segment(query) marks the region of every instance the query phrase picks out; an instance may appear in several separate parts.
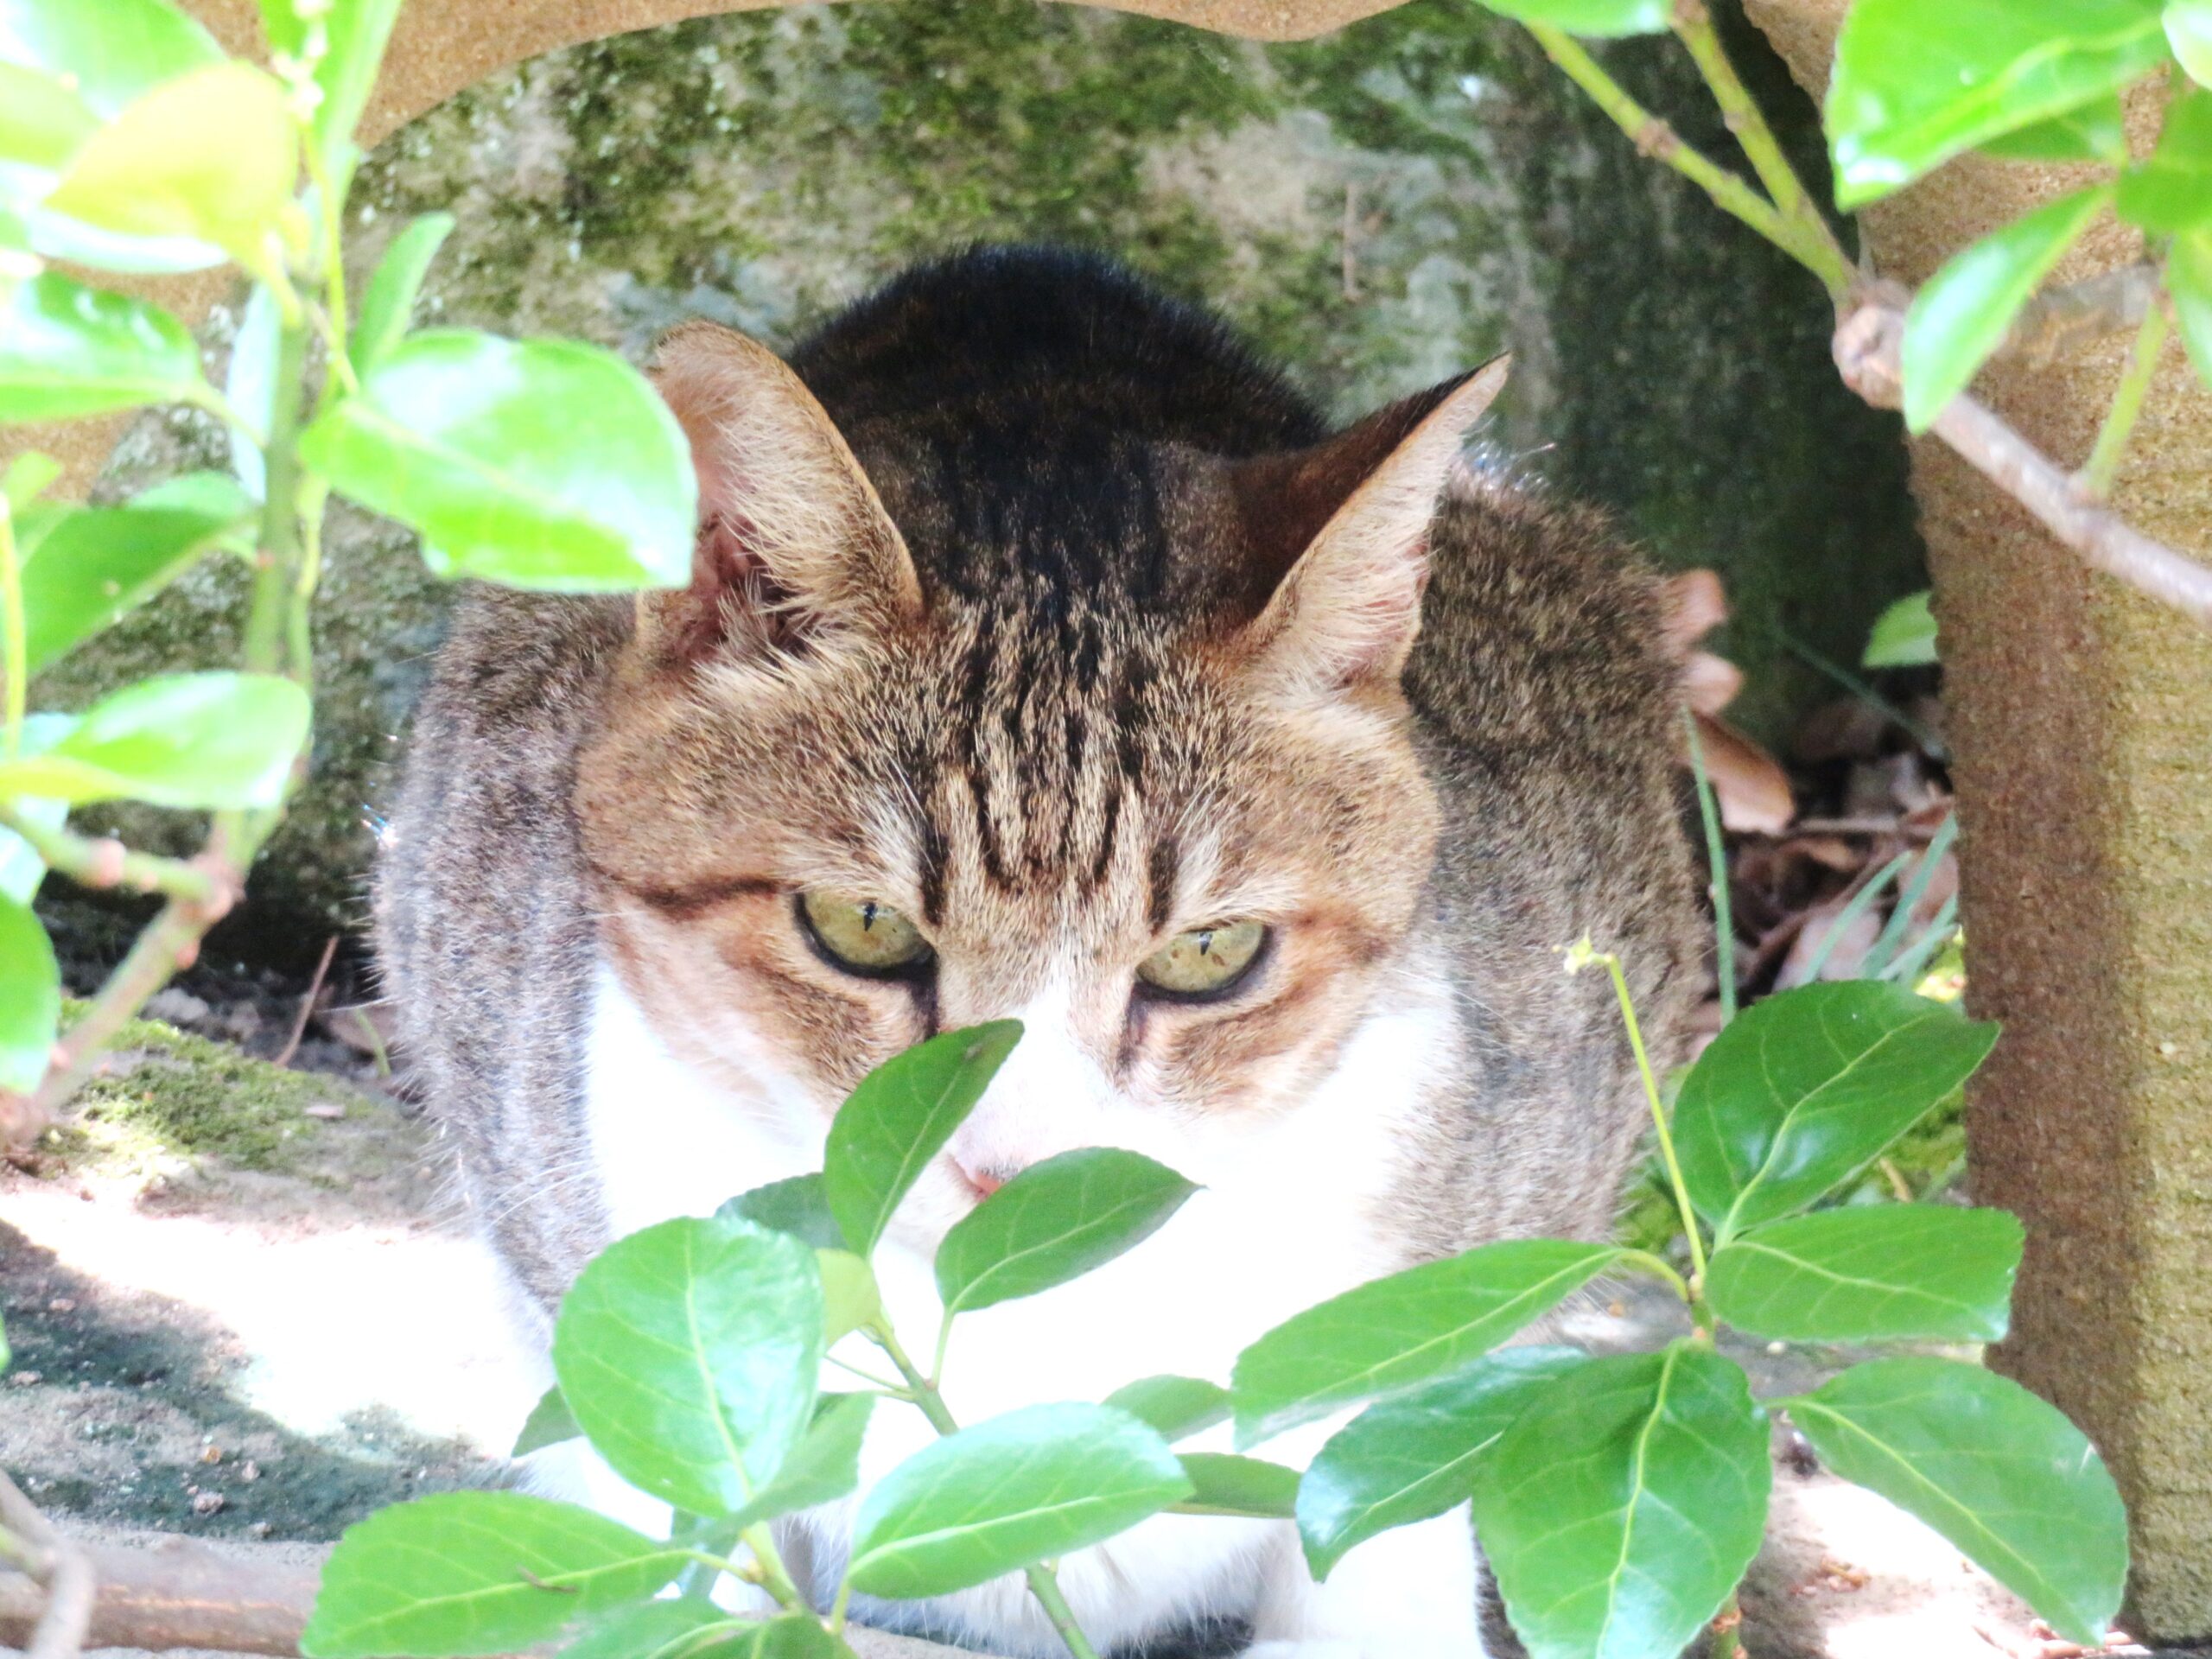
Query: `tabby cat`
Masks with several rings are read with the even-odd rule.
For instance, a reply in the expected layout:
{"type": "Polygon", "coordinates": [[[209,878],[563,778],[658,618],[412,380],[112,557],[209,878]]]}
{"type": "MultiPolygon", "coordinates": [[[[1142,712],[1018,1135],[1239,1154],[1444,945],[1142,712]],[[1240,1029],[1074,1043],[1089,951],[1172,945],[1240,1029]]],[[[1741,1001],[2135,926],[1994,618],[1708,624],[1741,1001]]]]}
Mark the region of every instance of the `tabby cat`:
{"type": "MultiPolygon", "coordinates": [[[[1503,362],[1410,397],[1332,435],[1313,406],[1217,324],[1091,257],[1020,248],[978,250],[911,271],[830,321],[785,361],[730,330],[694,324],[665,342],[657,382],[692,445],[702,489],[695,575],[688,588],[621,601],[477,591],[462,602],[421,711],[378,892],[383,962],[428,1101],[454,1135],[483,1230],[511,1275],[523,1331],[517,1417],[544,1384],[550,1314],[581,1264],[614,1236],[817,1166],[832,1111],[868,1069],[936,1031],[1018,1015],[1027,1033],[981,1104],[899,1212],[880,1268],[899,1325],[934,1328],[930,1254],[948,1227],[1017,1170],[1074,1147],[1134,1147],[1205,1185],[1158,1236],[1073,1287],[963,1317],[950,1389],[963,1421],[1168,1372],[1224,1378],[1239,1346],[1292,1313],[1375,1275],[1505,1236],[1605,1236],[1643,1119],[1629,1055],[1605,986],[1562,975],[1560,949],[1586,932],[1625,956],[1660,1059],[1675,1052],[1697,979],[1694,887],[1674,791],[1675,683],[1658,583],[1591,513],[1531,498],[1465,465],[1461,440],[1503,380],[1503,362]]],[[[1376,1539],[1315,1586],[1289,1524],[1164,1516],[1062,1565],[1067,1597],[1102,1651],[1227,1624],[1272,1659],[1460,1659],[1484,1652],[1477,1558],[1465,1511],[1376,1539]]],[[[1020,1656],[1061,1650],[1016,1579],[933,1603],[858,1605],[857,1615],[1020,1656]]],[[[537,1487],[649,1523],[653,1508],[575,1443],[537,1459],[537,1487]]],[[[795,1560],[825,1590],[843,1559],[847,1504],[787,1528],[795,1560]]],[[[929,1438],[916,1413],[880,1411],[867,1452],[869,1479],[929,1438]]],[[[1302,1462],[1325,1428],[1269,1448],[1302,1462]]]]}

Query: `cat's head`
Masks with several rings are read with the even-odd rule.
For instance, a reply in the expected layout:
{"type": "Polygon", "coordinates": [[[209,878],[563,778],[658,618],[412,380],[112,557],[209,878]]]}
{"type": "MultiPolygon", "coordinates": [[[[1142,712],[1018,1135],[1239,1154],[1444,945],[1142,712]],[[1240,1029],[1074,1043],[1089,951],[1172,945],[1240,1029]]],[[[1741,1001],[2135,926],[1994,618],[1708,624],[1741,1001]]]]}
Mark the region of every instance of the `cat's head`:
{"type": "Polygon", "coordinates": [[[1027,1037],[910,1207],[915,1226],[939,1230],[1008,1174],[1073,1146],[1128,1145],[1175,1162],[1179,1141],[1294,1112],[1400,963],[1438,834],[1438,806],[1416,753],[1399,677],[1419,626],[1428,522],[1465,429],[1503,382],[1503,363],[1389,409],[1309,450],[1241,461],[1133,440],[1097,422],[859,414],[842,434],[788,366],[742,335],[695,326],[666,346],[658,383],[690,438],[702,484],[696,575],[689,589],[644,597],[600,728],[581,760],[579,810],[609,959],[674,1050],[751,1098],[804,1146],[866,1070],[933,1032],[1013,1015],[1027,1037]]]}

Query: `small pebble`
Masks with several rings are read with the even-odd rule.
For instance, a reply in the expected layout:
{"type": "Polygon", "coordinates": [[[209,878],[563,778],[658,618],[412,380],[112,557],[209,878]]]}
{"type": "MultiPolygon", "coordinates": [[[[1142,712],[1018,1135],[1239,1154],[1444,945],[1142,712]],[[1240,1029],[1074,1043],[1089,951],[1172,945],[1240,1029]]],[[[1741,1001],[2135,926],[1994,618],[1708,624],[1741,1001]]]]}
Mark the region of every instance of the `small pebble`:
{"type": "Polygon", "coordinates": [[[203,1447],[199,1458],[200,1462],[206,1465],[214,1465],[221,1463],[224,1453],[219,1446],[211,1443],[203,1447]]]}
{"type": "Polygon", "coordinates": [[[34,1386],[42,1381],[42,1375],[40,1371],[26,1370],[12,1372],[7,1379],[12,1387],[24,1388],[34,1386]]]}
{"type": "Polygon", "coordinates": [[[73,1312],[77,1305],[73,1299],[67,1297],[56,1297],[50,1300],[47,1305],[47,1311],[53,1313],[64,1314],[73,1312]]]}
{"type": "Polygon", "coordinates": [[[257,1464],[254,1459],[248,1459],[241,1464],[237,1472],[239,1479],[249,1483],[258,1480],[261,1471],[257,1464]]]}
{"type": "Polygon", "coordinates": [[[222,1494],[215,1492],[201,1492],[194,1498],[192,1506],[195,1516],[211,1516],[219,1512],[226,1507],[226,1500],[222,1494]]]}

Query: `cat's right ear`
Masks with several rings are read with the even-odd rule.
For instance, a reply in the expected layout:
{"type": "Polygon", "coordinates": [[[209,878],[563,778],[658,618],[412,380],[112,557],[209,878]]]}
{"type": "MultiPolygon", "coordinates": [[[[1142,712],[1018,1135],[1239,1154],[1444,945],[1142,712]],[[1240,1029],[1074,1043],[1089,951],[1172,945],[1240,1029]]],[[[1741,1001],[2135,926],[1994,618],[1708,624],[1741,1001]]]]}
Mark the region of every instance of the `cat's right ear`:
{"type": "Polygon", "coordinates": [[[726,327],[702,323],[681,327],[663,344],[652,378],[689,439],[699,481],[700,518],[692,582],[687,588],[645,594],[639,603],[639,634],[646,649],[664,661],[690,665],[724,652],[799,652],[833,637],[888,630],[920,614],[921,594],[909,552],[856,459],[820,404],[785,364],[760,343],[726,327]]]}

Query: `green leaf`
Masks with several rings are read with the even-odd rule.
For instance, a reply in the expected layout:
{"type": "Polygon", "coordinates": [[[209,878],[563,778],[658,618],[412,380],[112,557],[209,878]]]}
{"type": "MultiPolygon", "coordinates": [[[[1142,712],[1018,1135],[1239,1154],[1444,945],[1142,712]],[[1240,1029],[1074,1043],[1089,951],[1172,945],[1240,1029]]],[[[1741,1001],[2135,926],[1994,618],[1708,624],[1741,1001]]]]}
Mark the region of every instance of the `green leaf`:
{"type": "Polygon", "coordinates": [[[1853,209],[1891,192],[1962,151],[2085,105],[2162,67],[2167,55],[2157,0],[1857,0],[1842,23],[1824,112],[1840,207],[1853,209]]]}
{"type": "Polygon", "coordinates": [[[306,740],[309,715],[308,698],[296,683],[270,676],[212,672],[151,677],[111,696],[84,714],[66,736],[41,752],[0,764],[0,798],[28,794],[79,804],[120,798],[183,809],[251,809],[277,805],[284,797],[292,763],[306,740]]]}
{"type": "Polygon", "coordinates": [[[428,269],[457,222],[451,214],[438,213],[420,216],[392,238],[364,292],[355,325],[349,338],[349,353],[358,373],[365,373],[390,353],[405,335],[428,269]]]}
{"type": "Polygon", "coordinates": [[[828,1134],[823,1174],[825,1199],[849,1247],[863,1256],[870,1255],[901,1198],[968,1116],[1022,1033],[1020,1021],[1004,1020],[938,1035],[891,1058],[864,1077],[839,1110],[828,1134]]]}
{"type": "Polygon", "coordinates": [[[1099,1542],[1190,1497],[1194,1489],[1180,1462],[1154,1431],[1124,1414],[1096,1405],[1058,1404],[1019,1409],[935,1441],[892,1471],[863,1501],[855,1521],[849,1578],[854,1588],[866,1594],[903,1599],[943,1594],[974,1586],[1029,1564],[1099,1542]]]}
{"type": "MultiPolygon", "coordinates": [[[[225,394],[229,404],[259,431],[266,435],[273,424],[281,333],[281,317],[273,292],[266,283],[255,283],[240,316],[226,376],[225,394]]],[[[257,503],[266,498],[265,461],[262,451],[249,437],[232,428],[228,434],[233,471],[246,493],[257,503]]]]}
{"type": "Polygon", "coordinates": [[[1989,139],[1980,147],[1985,154],[2002,159],[2041,163],[2101,162],[2112,166],[2124,165],[2129,157],[2122,109],[2117,92],[2104,95],[2065,113],[1989,139]]]}
{"type": "Polygon", "coordinates": [[[945,1311],[951,1315],[1042,1292],[1101,1267],[1150,1236],[1181,1207],[1198,1187],[1174,1171],[1134,1151],[1088,1147],[1060,1154],[1023,1170],[950,1230],[934,1257],[936,1282],[945,1311]]]}
{"type": "Polygon", "coordinates": [[[282,253],[271,245],[282,215],[291,202],[300,172],[298,134],[281,83],[250,64],[228,62],[194,72],[149,92],[85,142],[44,208],[99,230],[133,238],[203,243],[225,251],[249,270],[264,276],[281,268],[282,253]]]}
{"type": "Polygon", "coordinates": [[[1435,1385],[1368,1408],[1330,1440],[1312,1463],[1299,1487],[1295,1510],[1306,1560],[1314,1580],[1322,1581],[1351,1548],[1383,1531],[1440,1515],[1467,1500],[1472,1489],[1475,1464],[1549,1383],[1586,1360],[1580,1351],[1560,1347],[1513,1347],[1496,1351],[1435,1385]]]}
{"type": "MultiPolygon", "coordinates": [[[[36,850],[13,831],[0,828],[0,899],[19,906],[29,906],[43,880],[47,868],[36,850]]],[[[65,802],[32,798],[17,798],[10,803],[17,813],[46,830],[57,830],[66,822],[69,805],[65,802]]]]}
{"type": "Polygon", "coordinates": [[[861,1257],[841,1249],[817,1249],[817,1260],[823,1287],[825,1344],[833,1345],[843,1337],[877,1319],[881,1310],[880,1290],[869,1264],[861,1257]]]}
{"type": "Polygon", "coordinates": [[[1669,27],[1671,0],[1482,0],[1485,9],[1519,22],[1552,24],[1578,36],[1613,37],[1662,33],[1669,27]]]}
{"type": "Polygon", "coordinates": [[[49,193],[79,149],[98,127],[98,119],[74,91],[45,73],[0,59],[0,200],[20,206],[32,205],[49,193]]]}
{"type": "Polygon", "coordinates": [[[595,1449],[629,1483],[695,1515],[725,1516],[742,1510],[775,1475],[810,1419],[823,1350],[823,1293],[813,1253],[796,1240],[737,1220],[678,1218],[618,1239],[586,1267],[562,1304],[554,1335],[553,1360],[563,1398],[595,1449]]]}
{"type": "Polygon", "coordinates": [[[0,423],[59,420],[152,404],[188,401],[207,391],[196,344],[180,321],[164,310],[137,300],[96,290],[50,270],[0,294],[0,423]]]}
{"type": "Polygon", "coordinates": [[[2169,250],[2165,275],[2166,287],[2173,302],[2177,329],[2201,382],[2212,386],[2212,226],[2177,237],[2169,250]]]}
{"type": "Polygon", "coordinates": [[[2168,106],[2158,143],[2151,157],[2121,174],[2116,205],[2121,219],[2154,234],[2172,234],[2196,229],[2212,223],[2212,93],[2194,87],[2168,106]]]}
{"type": "Polygon", "coordinates": [[[226,60],[222,49],[201,26],[165,0],[0,0],[0,60],[31,67],[66,81],[98,118],[111,118],[161,84],[226,60]]]}
{"type": "Polygon", "coordinates": [[[1738,1015],[1705,1051],[1682,1083],[1675,1114],[1675,1135],[1685,1184],[1699,1212],[1719,1225],[1722,1242],[1749,1226],[1798,1211],[1865,1167],[1917,1120],[1961,1085],[1984,1058],[1998,1037],[1995,1025],[1967,1020],[1947,1006],[1918,997],[1898,985],[1860,981],[1806,986],[1766,999],[1738,1015]]]}
{"type": "Polygon", "coordinates": [[[1138,1380],[1112,1392],[1103,1403],[1144,1421],[1172,1444],[1230,1419],[1230,1400],[1228,1391],[1208,1381],[1163,1374],[1138,1380]]]}
{"type": "Polygon", "coordinates": [[[788,1233],[818,1249],[843,1249],[844,1236],[830,1211],[821,1173],[817,1172],[756,1187],[725,1202],[717,1211],[718,1216],[747,1220],[775,1231],[788,1233]]]}
{"type": "Polygon", "coordinates": [[[547,1389],[528,1415],[509,1456],[518,1459],[541,1449],[581,1437],[583,1433],[556,1385],[547,1389]]]}
{"type": "Polygon", "coordinates": [[[657,1601],[623,1610],[590,1626],[582,1637],[562,1650],[562,1659],[832,1659],[840,1650],[817,1618],[793,1614],[764,1624],[732,1619],[711,1604],[689,1599],[657,1601]]]}
{"type": "Polygon", "coordinates": [[[1877,1360],[1850,1369],[1808,1395],[1783,1403],[1827,1468],[1917,1516],[2026,1602],[2064,1638],[2093,1647],[2100,1643],[2121,1599],[2127,1563],[2126,1519],[2119,1493],[2095,1449],[2057,1410],[2008,1380],[1967,1364],[1923,1357],[1877,1360]]]}
{"type": "Polygon", "coordinates": [[[1762,1338],[1825,1343],[1928,1339],[1994,1343],[2006,1334],[2012,1287],[2022,1252],[2023,1229],[2008,1211],[1925,1205],[1880,1205],[1836,1210],[1772,1222],[1746,1231],[1718,1249],[1709,1262],[1706,1290],[1715,1313],[1729,1324],[1762,1338]]]}
{"type": "Polygon", "coordinates": [[[2212,85],[2212,0],[2168,0],[2162,19],[2169,46],[2186,73],[2200,86],[2212,85]]]}
{"type": "Polygon", "coordinates": [[[346,495],[421,531],[432,572],[561,593],[614,592],[689,581],[696,533],[696,480],[687,443],[672,416],[640,374],[608,352],[569,341],[511,342],[473,332],[424,332],[408,338],[363,373],[361,391],[321,416],[302,437],[302,455],[346,495]]]}
{"type": "Polygon", "coordinates": [[[829,1503],[852,1492],[859,1484],[859,1463],[875,1398],[869,1394],[851,1393],[829,1395],[820,1400],[808,1430],[785,1460],[774,1479],[732,1519],[740,1527],[829,1503]]]}
{"type": "Polygon", "coordinates": [[[1370,1282],[1292,1317],[1245,1349],[1236,1362],[1231,1385],[1238,1447],[1243,1448],[1345,1405],[1412,1389],[1461,1369],[1620,1260],[1619,1248],[1542,1238],[1492,1243],[1370,1282]]]}
{"type": "Polygon", "coordinates": [[[1931,593],[1923,590],[1891,602],[1876,620],[1862,658],[1862,665],[1871,668],[1912,666],[1934,664],[1938,660],[1936,625],[1930,608],[1931,593]]]}
{"type": "Polygon", "coordinates": [[[650,1596],[671,1580],[685,1563],[681,1553],[587,1510],[514,1493],[467,1492],[439,1495],[390,1506],[348,1529],[324,1567],[315,1606],[300,1641],[307,1659],[431,1659],[436,1656],[501,1655],[554,1637],[568,1622],[650,1596]]]}
{"type": "MultiPolygon", "coordinates": [[[[36,451],[27,450],[16,454],[0,472],[0,497],[5,497],[10,512],[19,519],[36,504],[38,498],[62,475],[61,465],[52,457],[36,451]]],[[[21,540],[22,527],[19,523],[19,556],[28,556],[28,548],[21,540]]]]}
{"type": "Polygon", "coordinates": [[[1554,1379],[1475,1466],[1474,1522],[1513,1626],[1532,1659],[1675,1659],[1717,1611],[1741,1578],[1761,1542],[1771,1477],[1765,1412],[1751,1399],[1741,1369],[1710,1350],[1678,1344],[1660,1353],[1588,1360],[1554,1379]]]}
{"type": "Polygon", "coordinates": [[[1954,256],[1917,291],[1907,312],[1902,350],[1905,420],[1910,431],[1923,432],[1967,384],[2003,338],[2019,310],[2066,251],[2112,199],[2113,187],[2100,184],[2065,195],[1990,234],[1954,256]]]}
{"type": "Polygon", "coordinates": [[[58,967],[49,938],[26,901],[0,897],[0,1089],[21,1094],[30,1092],[44,1077],[57,1034],[61,1004],[58,967]]]}
{"type": "MultiPolygon", "coordinates": [[[[314,80],[323,94],[311,124],[321,152],[330,156],[352,138],[375,79],[401,0],[331,0],[324,13],[327,48],[316,68],[314,80]]],[[[308,26],[300,19],[294,0],[261,0],[262,15],[272,52],[301,57],[308,42],[308,26]]]]}
{"type": "Polygon", "coordinates": [[[232,480],[220,474],[203,473],[169,481],[119,506],[63,510],[44,532],[22,569],[28,662],[33,673],[53,663],[150,598],[250,521],[253,505],[232,480]]]}
{"type": "Polygon", "coordinates": [[[1191,1452],[1181,1454],[1181,1464],[1193,1487],[1192,1496],[1178,1507],[1185,1512],[1287,1519],[1295,1514],[1300,1471],[1271,1461],[1232,1454],[1191,1452]]]}

